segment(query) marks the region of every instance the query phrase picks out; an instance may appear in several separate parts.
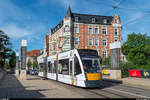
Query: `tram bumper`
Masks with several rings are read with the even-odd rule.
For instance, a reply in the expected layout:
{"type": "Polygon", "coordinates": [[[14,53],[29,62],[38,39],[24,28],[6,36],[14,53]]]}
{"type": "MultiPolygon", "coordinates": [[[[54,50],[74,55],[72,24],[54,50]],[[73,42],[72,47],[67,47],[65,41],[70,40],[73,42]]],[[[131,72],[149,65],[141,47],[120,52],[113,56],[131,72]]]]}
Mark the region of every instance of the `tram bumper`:
{"type": "Polygon", "coordinates": [[[97,80],[93,81],[85,81],[85,87],[89,87],[93,88],[97,87],[101,87],[103,82],[101,81],[103,80],[97,80]]]}

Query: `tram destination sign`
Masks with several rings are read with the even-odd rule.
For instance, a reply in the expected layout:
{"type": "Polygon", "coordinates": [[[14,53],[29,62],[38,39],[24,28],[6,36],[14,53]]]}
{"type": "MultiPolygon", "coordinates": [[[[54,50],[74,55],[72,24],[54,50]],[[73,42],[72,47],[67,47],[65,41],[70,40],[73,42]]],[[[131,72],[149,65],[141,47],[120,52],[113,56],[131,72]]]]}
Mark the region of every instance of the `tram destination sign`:
{"type": "Polygon", "coordinates": [[[78,51],[80,56],[82,57],[86,56],[87,57],[98,57],[98,54],[96,50],[83,49],[79,50],[78,51]]]}

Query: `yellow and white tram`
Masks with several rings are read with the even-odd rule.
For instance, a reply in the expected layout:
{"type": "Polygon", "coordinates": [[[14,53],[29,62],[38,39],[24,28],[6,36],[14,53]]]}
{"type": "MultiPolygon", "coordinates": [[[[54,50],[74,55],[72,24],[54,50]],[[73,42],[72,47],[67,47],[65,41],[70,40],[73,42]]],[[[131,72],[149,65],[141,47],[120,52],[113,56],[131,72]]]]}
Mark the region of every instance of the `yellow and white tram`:
{"type": "Polygon", "coordinates": [[[69,84],[76,86],[83,87],[98,87],[101,83],[102,77],[102,73],[100,67],[100,62],[98,56],[98,54],[96,50],[86,49],[74,49],[69,51],[61,53],[60,53],[56,56],[57,55],[49,56],[47,59],[47,78],[55,80],[69,84]],[[57,69],[59,70],[56,70],[57,69]]]}

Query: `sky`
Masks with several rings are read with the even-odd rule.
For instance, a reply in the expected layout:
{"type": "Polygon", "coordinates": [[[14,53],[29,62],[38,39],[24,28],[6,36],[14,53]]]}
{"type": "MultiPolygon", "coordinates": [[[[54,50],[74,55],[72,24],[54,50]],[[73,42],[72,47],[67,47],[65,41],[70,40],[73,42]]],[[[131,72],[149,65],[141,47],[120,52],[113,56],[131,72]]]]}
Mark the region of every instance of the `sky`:
{"type": "Polygon", "coordinates": [[[44,46],[44,38],[46,34],[49,34],[50,28],[52,28],[56,26],[64,17],[67,11],[68,6],[70,5],[72,13],[92,14],[97,15],[113,16],[114,14],[118,14],[120,17],[122,25],[122,42],[125,42],[127,39],[127,35],[133,32],[138,33],[143,33],[141,34],[147,33],[148,36],[150,36],[150,24],[149,26],[150,20],[150,0],[0,0],[0,29],[4,31],[10,38],[10,40],[12,43],[12,48],[15,52],[18,48],[20,51],[21,44],[21,40],[27,40],[27,51],[29,51],[35,49],[42,49],[44,46]],[[113,6],[117,6],[117,8],[113,10],[113,6]]]}

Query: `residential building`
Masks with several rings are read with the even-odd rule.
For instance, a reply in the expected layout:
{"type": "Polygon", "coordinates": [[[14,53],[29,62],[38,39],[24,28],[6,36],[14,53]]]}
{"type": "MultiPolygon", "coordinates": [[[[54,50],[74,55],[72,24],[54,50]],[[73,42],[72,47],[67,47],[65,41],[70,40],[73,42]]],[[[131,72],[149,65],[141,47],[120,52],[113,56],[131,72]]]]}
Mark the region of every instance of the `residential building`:
{"type": "Polygon", "coordinates": [[[43,65],[41,67],[39,61],[38,64],[39,71],[41,71],[45,70],[45,67],[43,66],[46,66],[46,59],[43,58],[47,58],[45,57],[49,56],[49,37],[50,36],[46,35],[44,41],[44,46],[40,53],[40,54],[37,58],[38,62],[40,59],[43,59],[43,65]]]}
{"type": "Polygon", "coordinates": [[[116,42],[117,41],[121,42],[121,26],[120,17],[116,14],[113,16],[94,15],[87,14],[73,13],[69,7],[65,16],[54,28],[50,29],[49,38],[49,55],[53,55],[60,52],[66,51],[74,48],[83,49],[94,49],[98,51],[99,56],[103,56],[105,57],[110,56],[110,48],[109,50],[110,43],[116,42]]]}
{"type": "MultiPolygon", "coordinates": [[[[35,62],[34,61],[34,59],[35,59],[39,56],[40,52],[40,50],[31,50],[33,51],[29,51],[27,52],[26,63],[27,64],[30,59],[31,63],[35,62]]],[[[31,67],[32,70],[33,68],[33,66],[29,66],[31,67]]],[[[27,68],[28,70],[28,67],[27,68]]]]}

